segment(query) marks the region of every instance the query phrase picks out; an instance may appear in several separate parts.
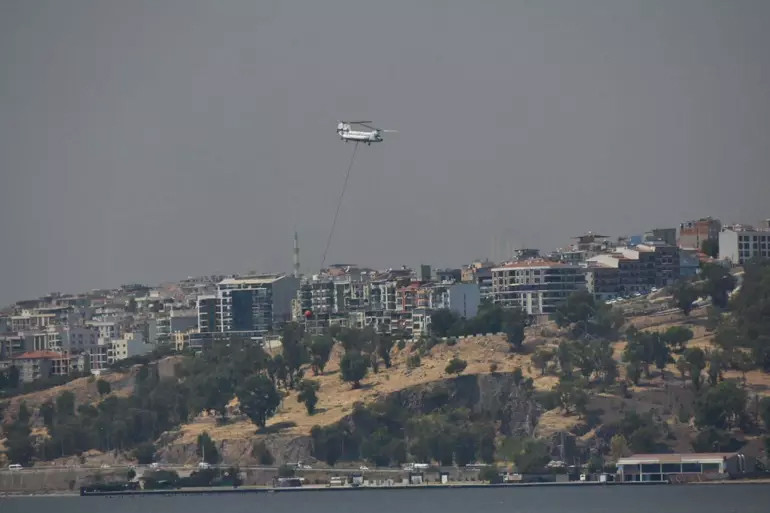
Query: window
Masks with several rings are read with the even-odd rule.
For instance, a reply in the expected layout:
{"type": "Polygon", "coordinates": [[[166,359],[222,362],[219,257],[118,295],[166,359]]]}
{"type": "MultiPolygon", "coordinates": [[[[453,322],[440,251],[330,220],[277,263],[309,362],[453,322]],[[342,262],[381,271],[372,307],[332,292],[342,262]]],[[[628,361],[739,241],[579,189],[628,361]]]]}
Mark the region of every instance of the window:
{"type": "Polygon", "coordinates": [[[665,473],[680,473],[681,471],[681,465],[677,463],[669,463],[667,464],[663,464],[662,467],[662,471],[665,473]]]}
{"type": "Polygon", "coordinates": [[[718,463],[703,463],[702,466],[702,471],[705,472],[719,472],[720,468],[720,464],[718,463]]]}
{"type": "Polygon", "coordinates": [[[645,473],[659,473],[660,471],[660,464],[642,464],[642,472],[645,473]]]}
{"type": "Polygon", "coordinates": [[[682,466],[682,472],[689,473],[700,473],[701,471],[701,465],[698,463],[683,463],[682,466]]]}

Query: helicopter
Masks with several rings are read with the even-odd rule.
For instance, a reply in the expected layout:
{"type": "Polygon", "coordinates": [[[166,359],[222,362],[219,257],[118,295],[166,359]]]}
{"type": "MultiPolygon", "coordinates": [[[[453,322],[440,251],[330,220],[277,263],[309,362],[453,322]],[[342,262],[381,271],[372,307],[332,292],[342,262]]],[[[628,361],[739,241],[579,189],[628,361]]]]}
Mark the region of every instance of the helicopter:
{"type": "Polygon", "coordinates": [[[371,145],[372,142],[383,142],[382,133],[393,133],[397,130],[387,130],[376,128],[370,125],[371,121],[339,121],[337,127],[337,132],[341,139],[346,142],[350,141],[361,142],[371,145]],[[359,125],[369,130],[351,130],[351,125],[359,125]]]}

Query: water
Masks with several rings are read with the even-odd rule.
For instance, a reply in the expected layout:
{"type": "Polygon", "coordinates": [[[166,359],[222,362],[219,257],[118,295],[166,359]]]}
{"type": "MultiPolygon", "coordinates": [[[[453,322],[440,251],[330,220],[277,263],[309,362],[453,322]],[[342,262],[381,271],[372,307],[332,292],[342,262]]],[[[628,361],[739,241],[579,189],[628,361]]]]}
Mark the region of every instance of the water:
{"type": "Polygon", "coordinates": [[[561,487],[415,490],[332,492],[310,492],[267,494],[107,497],[34,497],[0,498],[0,513],[79,513],[83,512],[140,513],[374,513],[384,512],[417,513],[767,513],[770,509],[770,485],[745,484],[727,485],[654,486],[642,487],[561,487]]]}

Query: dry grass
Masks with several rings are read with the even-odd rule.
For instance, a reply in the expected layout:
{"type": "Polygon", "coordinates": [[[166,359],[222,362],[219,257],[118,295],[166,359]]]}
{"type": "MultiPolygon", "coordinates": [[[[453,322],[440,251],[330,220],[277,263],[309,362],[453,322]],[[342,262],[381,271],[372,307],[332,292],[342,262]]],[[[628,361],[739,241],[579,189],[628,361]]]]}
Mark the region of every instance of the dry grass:
{"type": "MultiPolygon", "coordinates": [[[[411,344],[401,351],[394,347],[391,369],[380,368],[378,373],[369,373],[363,381],[361,389],[352,389],[351,385],[340,379],[339,370],[340,348],[336,348],[323,375],[315,376],[308,370],[307,378],[317,381],[320,386],[317,412],[313,415],[308,415],[303,404],[299,403],[294,392],[285,397],[276,415],[269,420],[268,429],[284,426],[279,432],[294,435],[306,435],[314,425],[330,425],[352,412],[353,406],[356,402],[369,403],[401,389],[451,377],[444,370],[449,360],[455,357],[465,360],[468,364],[464,374],[477,374],[490,373],[490,364],[495,363],[499,372],[510,372],[520,367],[525,376],[532,376],[537,389],[549,389],[555,384],[556,378],[552,376],[540,376],[536,369],[531,369],[529,355],[510,353],[510,345],[501,337],[496,335],[462,339],[454,347],[443,343],[433,347],[428,354],[421,358],[421,366],[414,369],[407,369],[406,360],[411,353],[411,344]]],[[[255,428],[247,419],[237,419],[227,424],[219,425],[211,417],[204,417],[182,427],[179,443],[191,442],[204,430],[216,439],[249,438],[255,433],[255,428]]]]}

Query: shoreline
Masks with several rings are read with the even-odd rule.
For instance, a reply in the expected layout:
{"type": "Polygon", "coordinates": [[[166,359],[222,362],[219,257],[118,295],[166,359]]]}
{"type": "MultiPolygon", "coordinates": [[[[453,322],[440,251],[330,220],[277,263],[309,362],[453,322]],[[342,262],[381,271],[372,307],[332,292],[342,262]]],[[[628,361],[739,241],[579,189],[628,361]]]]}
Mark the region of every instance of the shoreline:
{"type": "MultiPolygon", "coordinates": [[[[570,481],[561,482],[501,483],[497,484],[475,483],[440,483],[416,485],[368,486],[344,486],[310,485],[299,487],[280,487],[249,485],[237,487],[211,487],[176,489],[138,490],[103,491],[58,491],[31,493],[23,492],[0,492],[0,498],[45,497],[133,496],[164,495],[162,496],[241,494],[299,493],[306,492],[360,492],[380,490],[434,490],[488,488],[523,488],[546,487],[588,487],[611,486],[659,486],[672,484],[665,482],[624,482],[570,481]]],[[[676,485],[770,485],[770,478],[759,479],[708,481],[681,483],[676,485]]]]}
{"type": "Polygon", "coordinates": [[[237,488],[225,487],[216,487],[161,490],[146,490],[104,491],[82,492],[81,496],[140,495],[188,495],[254,493],[260,494],[318,492],[360,492],[380,490],[392,491],[415,490],[444,490],[453,489],[539,487],[617,486],[622,485],[640,486],[663,485],[669,483],[655,482],[631,483],[606,483],[595,481],[588,482],[574,481],[570,482],[545,482],[488,484],[480,483],[459,483],[411,485],[371,486],[340,486],[312,485],[297,487],[242,486],[237,488]]]}

